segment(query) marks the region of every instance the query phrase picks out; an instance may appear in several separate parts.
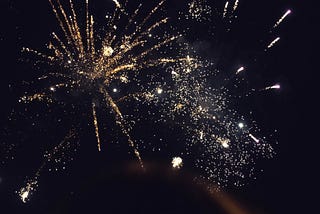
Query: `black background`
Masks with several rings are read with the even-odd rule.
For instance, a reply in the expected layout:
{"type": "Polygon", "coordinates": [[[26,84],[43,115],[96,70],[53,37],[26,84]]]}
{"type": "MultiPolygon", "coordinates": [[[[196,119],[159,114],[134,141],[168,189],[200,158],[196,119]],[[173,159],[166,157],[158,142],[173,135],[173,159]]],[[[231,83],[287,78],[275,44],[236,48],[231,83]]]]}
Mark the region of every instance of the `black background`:
{"type": "MultiPolygon", "coordinates": [[[[238,49],[252,41],[252,45],[248,50],[258,50],[261,44],[259,39],[266,43],[272,38],[267,34],[263,38],[263,34],[288,7],[294,11],[275,34],[281,36],[281,41],[271,52],[258,57],[263,59],[254,65],[250,64],[253,69],[261,69],[260,79],[282,83],[281,93],[263,95],[262,99],[260,116],[262,121],[266,121],[267,127],[274,127],[279,130],[279,143],[276,147],[277,155],[273,160],[261,163],[264,168],[264,172],[258,175],[258,179],[239,189],[231,189],[226,191],[253,213],[306,213],[314,210],[316,201],[315,192],[317,186],[313,183],[316,179],[316,155],[317,141],[315,137],[317,132],[316,113],[316,105],[318,97],[317,80],[318,67],[315,62],[318,57],[318,50],[316,46],[318,22],[317,6],[315,1],[254,1],[248,0],[240,3],[239,16],[230,40],[235,42],[238,49]],[[249,34],[242,33],[246,31],[253,32],[249,34]]],[[[72,186],[70,189],[82,189],[90,198],[85,200],[93,202],[99,197],[99,205],[104,203],[105,212],[117,213],[116,210],[128,213],[139,213],[138,208],[150,213],[167,213],[174,212],[204,213],[206,209],[196,209],[200,207],[207,207],[207,210],[213,209],[208,203],[205,193],[195,191],[193,185],[189,182],[180,185],[175,179],[161,179],[159,175],[141,176],[130,175],[122,177],[118,174],[111,176],[107,174],[115,168],[120,169],[126,162],[124,157],[116,155],[109,151],[103,157],[97,156],[93,152],[86,154],[82,150],[78,165],[63,173],[43,175],[39,189],[29,204],[22,204],[13,190],[18,190],[25,176],[18,173],[22,171],[28,173],[35,171],[35,165],[23,170],[19,169],[19,163],[13,161],[0,167],[0,199],[1,213],[17,213],[22,210],[28,213],[35,213],[50,209],[58,204],[67,203],[68,195],[76,193],[53,190],[59,189],[63,190],[72,186]],[[173,200],[177,200],[176,192],[184,196],[181,204],[169,203],[173,200]],[[102,187],[98,187],[99,179],[105,179],[107,184],[104,192],[102,187]],[[147,205],[149,201],[161,201],[153,205],[147,205]],[[118,185],[127,187],[122,189],[112,188],[118,185]],[[93,186],[86,189],[88,183],[93,186]],[[141,186],[141,181],[148,184],[141,186]]],[[[46,42],[50,31],[56,26],[49,26],[55,21],[47,1],[30,1],[6,0],[0,2],[1,8],[0,55],[1,63],[1,126],[6,127],[6,119],[20,94],[16,90],[12,90],[8,85],[18,85],[24,80],[32,78],[22,66],[17,62],[20,57],[20,50],[22,46],[32,47],[41,49],[46,42]]],[[[241,60],[252,54],[248,51],[244,53],[238,50],[236,55],[227,54],[230,59],[241,60]]],[[[70,205],[83,205],[84,198],[79,201],[71,201],[70,205]]],[[[24,158],[32,157],[33,153],[27,153],[24,158]]],[[[203,33],[199,28],[199,34],[206,34],[206,29],[203,33]]],[[[214,44],[216,40],[212,39],[209,43],[214,44]]],[[[218,6],[225,2],[217,1],[218,6]]],[[[173,4],[182,4],[179,0],[173,4]]],[[[224,42],[229,42],[227,37],[224,42]]]]}

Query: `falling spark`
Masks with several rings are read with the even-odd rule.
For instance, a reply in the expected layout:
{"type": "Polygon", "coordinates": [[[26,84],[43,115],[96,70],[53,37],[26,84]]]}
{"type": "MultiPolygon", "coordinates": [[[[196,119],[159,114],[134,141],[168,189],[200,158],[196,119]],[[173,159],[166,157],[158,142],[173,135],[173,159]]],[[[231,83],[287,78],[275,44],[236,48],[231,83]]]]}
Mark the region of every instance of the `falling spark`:
{"type": "Polygon", "coordinates": [[[236,0],[233,7],[233,12],[235,12],[237,10],[239,2],[239,0],[236,0]]]}
{"type": "Polygon", "coordinates": [[[267,49],[269,49],[275,45],[280,39],[280,37],[278,37],[272,41],[267,47],[267,49]]]}
{"type": "Polygon", "coordinates": [[[244,67],[240,67],[237,71],[236,74],[238,74],[246,69],[244,67]]]}
{"type": "Polygon", "coordinates": [[[277,89],[279,89],[281,88],[280,84],[275,84],[275,85],[264,88],[263,90],[277,89]]]}
{"type": "Polygon", "coordinates": [[[228,11],[228,7],[229,3],[228,0],[225,4],[224,10],[223,13],[223,18],[225,18],[228,11]]]}
{"type": "Polygon", "coordinates": [[[113,0],[113,1],[119,9],[120,7],[121,9],[121,6],[119,2],[117,1],[119,0],[113,0]]]}
{"type": "Polygon", "coordinates": [[[101,149],[101,142],[99,134],[99,128],[97,116],[96,111],[96,107],[94,101],[92,104],[92,111],[93,119],[95,130],[96,137],[97,141],[98,150],[100,153],[101,149]]]}
{"type": "Polygon", "coordinates": [[[183,165],[183,161],[181,157],[175,157],[173,158],[171,164],[172,162],[172,167],[176,169],[180,169],[183,165]]]}
{"type": "Polygon", "coordinates": [[[291,14],[292,11],[290,9],[288,10],[287,10],[285,14],[277,21],[273,27],[273,28],[277,28],[284,20],[289,14],[291,14]]]}
{"type": "Polygon", "coordinates": [[[251,139],[252,138],[256,143],[259,143],[261,141],[258,139],[250,133],[249,135],[251,139]]]}

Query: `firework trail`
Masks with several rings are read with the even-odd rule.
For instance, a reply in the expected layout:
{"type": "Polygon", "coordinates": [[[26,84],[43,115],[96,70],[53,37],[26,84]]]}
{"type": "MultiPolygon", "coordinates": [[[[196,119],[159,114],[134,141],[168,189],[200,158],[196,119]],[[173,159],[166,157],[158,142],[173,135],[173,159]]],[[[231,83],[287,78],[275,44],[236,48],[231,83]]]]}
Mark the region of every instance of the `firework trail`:
{"type": "Polygon", "coordinates": [[[64,158],[58,153],[62,153],[71,147],[71,141],[74,141],[76,137],[76,134],[74,130],[70,130],[70,131],[62,141],[49,152],[45,155],[45,159],[42,164],[38,169],[33,178],[28,181],[25,187],[21,188],[19,192],[18,193],[23,203],[26,203],[34,192],[35,192],[38,186],[40,176],[42,171],[46,166],[49,162],[53,161],[58,162],[59,159],[64,158]]]}
{"type": "Polygon", "coordinates": [[[289,14],[291,14],[292,11],[291,10],[287,10],[283,16],[277,21],[273,27],[273,29],[277,28],[284,20],[289,14]]]}
{"type": "Polygon", "coordinates": [[[281,37],[278,37],[271,42],[270,43],[267,47],[267,49],[265,50],[272,48],[275,44],[279,42],[280,38],[281,37]]]}

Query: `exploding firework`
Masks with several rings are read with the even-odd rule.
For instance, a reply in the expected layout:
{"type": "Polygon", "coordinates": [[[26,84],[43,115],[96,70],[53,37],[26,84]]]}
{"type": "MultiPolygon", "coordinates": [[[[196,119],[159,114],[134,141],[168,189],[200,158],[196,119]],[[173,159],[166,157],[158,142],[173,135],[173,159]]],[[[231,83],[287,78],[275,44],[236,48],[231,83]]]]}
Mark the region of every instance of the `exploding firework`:
{"type": "MultiPolygon", "coordinates": [[[[89,0],[85,0],[84,24],[72,1],[62,3],[58,0],[48,0],[59,23],[62,35],[52,32],[52,41],[48,43],[46,51],[42,52],[28,48],[23,48],[23,52],[35,54],[39,63],[49,67],[44,75],[37,80],[50,82],[50,86],[37,93],[26,94],[20,98],[19,102],[27,105],[34,102],[63,107],[72,101],[57,99],[56,93],[81,94],[82,103],[88,103],[91,122],[96,140],[96,147],[99,152],[104,150],[103,127],[98,111],[111,112],[120,132],[133,152],[141,167],[143,168],[143,156],[150,152],[164,150],[168,160],[172,159],[171,166],[178,169],[184,165],[197,170],[201,177],[223,186],[228,184],[241,185],[244,179],[253,176],[255,159],[258,155],[269,159],[273,154],[272,145],[263,137],[259,136],[260,132],[254,120],[241,115],[231,103],[234,98],[227,85],[211,84],[221,71],[217,70],[212,60],[202,59],[186,40],[186,31],[180,32],[170,24],[170,17],[162,16],[166,1],[160,1],[145,16],[144,4],[137,5],[135,10],[130,11],[131,3],[114,0],[114,11],[106,16],[107,24],[103,30],[97,29],[94,16],[90,12],[89,0]],[[157,145],[135,137],[134,132],[141,124],[163,124],[167,128],[183,134],[177,145],[157,145]],[[180,156],[172,158],[171,151],[180,156]]],[[[22,201],[26,202],[37,186],[41,171],[51,161],[59,162],[59,158],[64,157],[63,151],[71,147],[72,142],[77,142],[77,128],[70,128],[70,131],[60,143],[44,156],[44,161],[34,177],[19,192],[22,201]]],[[[193,0],[188,3],[188,10],[180,19],[191,19],[199,21],[211,14],[211,7],[203,0],[193,0]]],[[[227,14],[235,14],[240,2],[235,0],[232,8],[227,0],[222,14],[223,18],[236,18],[227,14]]],[[[241,66],[234,73],[235,79],[247,69],[241,66]]],[[[280,84],[263,88],[262,90],[279,89],[280,84]]],[[[268,45],[267,51],[281,39],[277,38],[268,45]]],[[[273,27],[278,26],[288,14],[286,13],[273,27]]]]}

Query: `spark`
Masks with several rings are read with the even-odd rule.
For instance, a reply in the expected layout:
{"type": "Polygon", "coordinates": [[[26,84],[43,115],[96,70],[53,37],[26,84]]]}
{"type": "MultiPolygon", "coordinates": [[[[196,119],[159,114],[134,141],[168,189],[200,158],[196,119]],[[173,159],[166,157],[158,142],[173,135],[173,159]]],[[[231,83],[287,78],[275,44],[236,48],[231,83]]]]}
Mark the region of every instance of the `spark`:
{"type": "Polygon", "coordinates": [[[237,71],[236,74],[238,74],[246,69],[244,67],[240,67],[237,71]]]}
{"type": "Polygon", "coordinates": [[[225,18],[228,11],[228,7],[229,3],[230,2],[226,1],[223,13],[223,18],[225,18]]]}
{"type": "Polygon", "coordinates": [[[100,153],[101,149],[101,142],[99,134],[99,128],[97,116],[96,111],[96,107],[94,101],[92,104],[92,111],[93,119],[95,130],[96,137],[97,141],[98,150],[100,153]]]}
{"type": "Polygon", "coordinates": [[[119,0],[113,0],[113,1],[119,9],[120,7],[121,9],[121,6],[119,2],[117,1],[119,0]]]}
{"type": "Polygon", "coordinates": [[[255,137],[255,136],[250,133],[249,136],[251,138],[257,143],[259,143],[261,141],[255,137]]]}
{"type": "Polygon", "coordinates": [[[280,37],[278,37],[272,41],[267,47],[267,49],[269,49],[275,45],[280,39],[280,37]]]}
{"type": "Polygon", "coordinates": [[[157,88],[157,94],[159,94],[159,95],[163,93],[163,89],[161,88],[157,88]]]}
{"type": "Polygon", "coordinates": [[[181,157],[175,157],[173,158],[171,164],[172,162],[172,167],[176,169],[180,169],[183,165],[183,161],[181,157]]]}
{"type": "Polygon", "coordinates": [[[117,88],[113,88],[113,92],[116,93],[118,92],[118,89],[117,88]]]}
{"type": "Polygon", "coordinates": [[[244,128],[244,123],[240,122],[238,125],[240,129],[244,128]]]}
{"type": "Polygon", "coordinates": [[[287,10],[283,16],[277,21],[273,27],[273,28],[277,28],[284,20],[289,14],[291,14],[292,11],[290,9],[288,10],[287,10]]]}
{"type": "Polygon", "coordinates": [[[281,87],[281,85],[279,84],[274,84],[276,85],[269,86],[264,88],[263,90],[277,89],[280,89],[281,87]]]}
{"type": "Polygon", "coordinates": [[[234,13],[237,9],[239,4],[239,0],[236,0],[233,7],[233,11],[234,13]]]}

